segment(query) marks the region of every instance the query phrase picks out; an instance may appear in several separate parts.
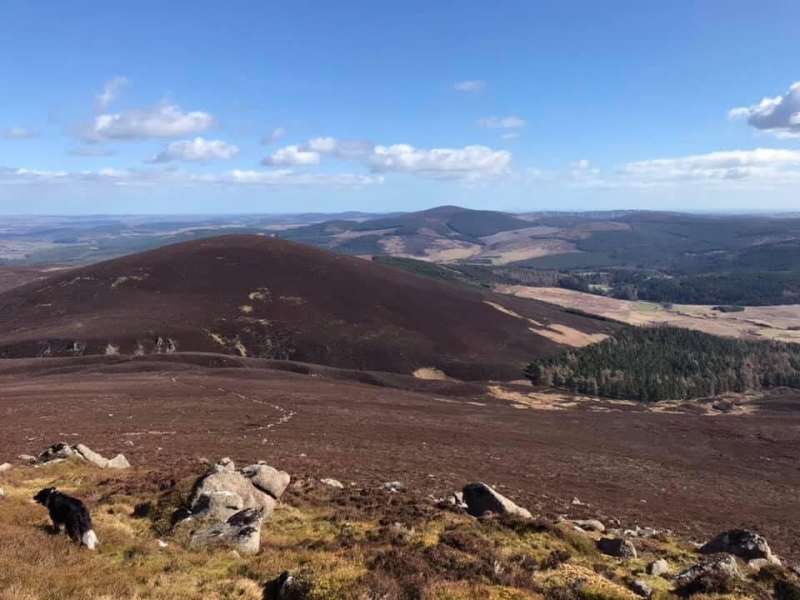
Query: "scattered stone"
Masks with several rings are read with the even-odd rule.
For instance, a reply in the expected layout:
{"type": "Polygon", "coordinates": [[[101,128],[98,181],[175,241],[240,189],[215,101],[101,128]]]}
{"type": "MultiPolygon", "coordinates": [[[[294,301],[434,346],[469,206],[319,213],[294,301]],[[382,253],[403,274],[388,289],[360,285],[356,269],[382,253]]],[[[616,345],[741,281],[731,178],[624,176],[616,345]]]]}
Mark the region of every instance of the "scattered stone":
{"type": "Polygon", "coordinates": [[[412,538],[415,533],[415,529],[413,526],[409,526],[402,524],[404,523],[396,522],[391,526],[391,531],[397,538],[403,541],[408,542],[412,538]]]}
{"type": "Polygon", "coordinates": [[[763,568],[773,564],[775,564],[767,559],[762,558],[758,559],[754,559],[747,562],[748,568],[755,572],[759,572],[763,568]]]}
{"type": "Polygon", "coordinates": [[[35,463],[37,458],[31,455],[24,454],[22,454],[17,457],[21,460],[28,463],[35,463]]]}
{"type": "Polygon", "coordinates": [[[81,457],[85,459],[89,462],[101,468],[107,468],[109,461],[83,444],[78,444],[74,447],[74,451],[81,457]]]}
{"type": "Polygon", "coordinates": [[[630,541],[623,538],[602,538],[596,542],[596,548],[603,553],[610,556],[622,558],[637,558],[637,553],[635,547],[630,541]]]}
{"type": "Polygon", "coordinates": [[[303,583],[297,581],[288,571],[284,571],[280,576],[266,584],[264,588],[263,600],[303,600],[308,598],[308,586],[303,583]]]}
{"type": "Polygon", "coordinates": [[[239,551],[248,554],[256,554],[260,548],[260,532],[264,514],[259,510],[248,508],[232,515],[225,521],[200,530],[193,533],[191,537],[191,545],[196,547],[220,543],[234,544],[239,551]]]}
{"type": "Polygon", "coordinates": [[[602,522],[598,520],[594,519],[589,519],[587,520],[573,520],[572,523],[574,525],[584,532],[591,531],[603,533],[606,529],[602,522]]]}
{"type": "Polygon", "coordinates": [[[766,540],[760,535],[744,529],[734,529],[722,533],[701,547],[699,551],[702,554],[714,554],[723,553],[732,554],[746,561],[750,561],[754,559],[765,559],[774,564],[780,564],[780,560],[773,554],[766,540]]]}
{"type": "Polygon", "coordinates": [[[0,488],[0,497],[4,497],[5,495],[4,489],[0,488]]]}
{"type": "Polygon", "coordinates": [[[572,505],[579,506],[583,505],[583,504],[579,498],[575,497],[574,497],[572,501],[572,505]]]}
{"type": "Polygon", "coordinates": [[[392,493],[396,493],[401,491],[405,489],[405,487],[403,483],[399,481],[391,481],[383,484],[383,488],[387,490],[392,493]]]}
{"type": "Polygon", "coordinates": [[[529,511],[517,505],[512,501],[497,492],[485,483],[475,482],[466,485],[463,489],[463,500],[466,504],[468,513],[473,516],[480,517],[489,512],[499,514],[511,514],[530,519],[532,516],[529,511]]]}
{"type": "Polygon", "coordinates": [[[119,469],[124,469],[132,467],[125,456],[121,454],[119,454],[112,459],[108,460],[108,468],[119,469]]]}
{"type": "Polygon", "coordinates": [[[800,600],[800,586],[797,585],[787,580],[780,580],[775,583],[774,590],[774,600],[800,600]]]}
{"type": "Polygon", "coordinates": [[[720,582],[727,580],[737,580],[743,577],[735,557],[729,554],[721,554],[698,563],[683,570],[677,574],[673,581],[676,588],[692,593],[698,591],[708,592],[719,588],[720,582]]]}
{"type": "Polygon", "coordinates": [[[47,463],[59,459],[62,461],[74,455],[73,449],[66,442],[57,442],[41,453],[39,455],[35,460],[41,463],[47,463]]]}
{"type": "Polygon", "coordinates": [[[0,472],[3,472],[8,470],[12,468],[12,465],[9,463],[2,463],[4,464],[0,464],[0,472]]]}
{"type": "Polygon", "coordinates": [[[637,525],[634,529],[625,529],[623,533],[624,537],[649,538],[655,537],[662,532],[651,527],[642,528],[637,525]]]}
{"type": "Polygon", "coordinates": [[[159,548],[164,549],[168,547],[169,545],[169,544],[159,539],[157,541],[159,548]]]}
{"type": "Polygon", "coordinates": [[[647,574],[654,576],[661,576],[669,573],[670,569],[669,563],[664,559],[659,559],[649,564],[647,568],[647,574]]]}
{"type": "Polygon", "coordinates": [[[637,595],[644,598],[650,598],[653,593],[653,589],[645,581],[641,580],[634,580],[630,586],[631,591],[637,595]]]}
{"type": "Polygon", "coordinates": [[[242,474],[250,479],[253,485],[260,490],[268,494],[278,501],[288,486],[291,479],[288,473],[276,469],[263,463],[258,464],[249,466],[242,469],[242,474]]]}
{"type": "Polygon", "coordinates": [[[343,489],[344,485],[337,480],[329,478],[325,478],[320,480],[321,483],[327,486],[339,489],[343,489]]]}

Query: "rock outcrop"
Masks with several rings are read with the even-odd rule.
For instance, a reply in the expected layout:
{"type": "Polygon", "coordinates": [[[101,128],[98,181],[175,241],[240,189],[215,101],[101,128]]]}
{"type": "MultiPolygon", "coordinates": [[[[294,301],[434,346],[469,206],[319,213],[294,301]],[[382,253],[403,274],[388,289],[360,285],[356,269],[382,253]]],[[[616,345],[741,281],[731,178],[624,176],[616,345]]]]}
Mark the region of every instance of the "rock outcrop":
{"type": "Polygon", "coordinates": [[[630,541],[623,538],[602,538],[596,542],[596,547],[603,553],[610,556],[622,558],[637,558],[637,553],[636,549],[630,541]]]}
{"type": "Polygon", "coordinates": [[[773,554],[766,540],[760,535],[744,529],[734,529],[722,533],[704,545],[699,550],[701,554],[712,554],[725,553],[734,555],[746,561],[752,561],[760,559],[764,559],[773,564],[780,564],[780,560],[773,554]]]}
{"type": "Polygon", "coordinates": [[[596,519],[588,519],[586,520],[573,520],[572,523],[575,526],[584,531],[590,531],[602,533],[605,532],[606,529],[603,523],[596,519]]]}
{"type": "Polygon", "coordinates": [[[41,453],[32,461],[36,464],[48,465],[57,464],[71,457],[76,457],[87,461],[101,468],[123,469],[130,468],[130,464],[124,455],[119,454],[112,459],[108,459],[95,452],[85,445],[80,443],[72,446],[64,442],[58,442],[41,453]]]}
{"type": "Polygon", "coordinates": [[[684,569],[675,576],[673,583],[677,589],[687,593],[704,592],[713,592],[725,587],[726,582],[742,579],[743,575],[736,561],[735,557],[729,554],[720,554],[684,569]]]}
{"type": "Polygon", "coordinates": [[[669,563],[664,559],[659,559],[652,562],[647,566],[647,574],[654,576],[660,576],[668,574],[670,570],[669,563]]]}
{"type": "Polygon", "coordinates": [[[280,498],[290,483],[291,476],[264,463],[253,464],[238,471],[231,459],[223,459],[196,482],[190,495],[188,507],[181,514],[176,527],[189,530],[190,543],[195,546],[223,542],[233,544],[244,553],[256,553],[260,546],[260,531],[262,523],[271,516],[280,498]]]}
{"type": "Polygon", "coordinates": [[[255,554],[260,550],[260,534],[264,516],[262,511],[255,509],[249,508],[235,513],[225,520],[199,530],[193,533],[190,542],[192,546],[204,546],[214,544],[223,543],[235,545],[240,553],[255,554]]]}
{"type": "Polygon", "coordinates": [[[463,489],[463,500],[467,507],[467,511],[471,516],[480,517],[487,513],[504,514],[510,514],[526,518],[532,518],[531,512],[517,505],[512,501],[499,493],[487,484],[479,482],[475,482],[466,485],[463,489]]]}

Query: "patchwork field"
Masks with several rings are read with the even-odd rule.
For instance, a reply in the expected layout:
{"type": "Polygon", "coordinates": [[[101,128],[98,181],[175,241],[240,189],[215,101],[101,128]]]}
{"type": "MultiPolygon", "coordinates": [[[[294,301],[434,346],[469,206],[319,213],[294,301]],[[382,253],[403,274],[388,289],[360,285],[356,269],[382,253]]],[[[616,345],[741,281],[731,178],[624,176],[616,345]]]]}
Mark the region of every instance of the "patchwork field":
{"type": "Polygon", "coordinates": [[[703,331],[710,334],[748,339],[771,339],[786,342],[800,343],[800,305],[790,305],[755,307],[747,307],[741,312],[726,312],[716,311],[710,306],[674,304],[668,308],[656,303],[622,300],[559,288],[520,286],[497,286],[495,291],[523,298],[540,300],[566,308],[573,309],[634,325],[666,324],[703,331]]]}

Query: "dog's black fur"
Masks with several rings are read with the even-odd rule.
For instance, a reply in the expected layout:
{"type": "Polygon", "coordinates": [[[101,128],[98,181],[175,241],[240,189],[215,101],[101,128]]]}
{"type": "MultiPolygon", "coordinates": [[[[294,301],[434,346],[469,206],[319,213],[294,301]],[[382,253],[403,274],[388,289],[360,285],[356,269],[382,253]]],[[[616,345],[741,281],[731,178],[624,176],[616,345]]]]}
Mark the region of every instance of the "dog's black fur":
{"type": "Polygon", "coordinates": [[[60,533],[62,525],[71,539],[93,550],[97,540],[93,528],[91,516],[85,504],[80,500],[60,492],[55,488],[44,488],[32,500],[48,508],[55,532],[60,533]]]}

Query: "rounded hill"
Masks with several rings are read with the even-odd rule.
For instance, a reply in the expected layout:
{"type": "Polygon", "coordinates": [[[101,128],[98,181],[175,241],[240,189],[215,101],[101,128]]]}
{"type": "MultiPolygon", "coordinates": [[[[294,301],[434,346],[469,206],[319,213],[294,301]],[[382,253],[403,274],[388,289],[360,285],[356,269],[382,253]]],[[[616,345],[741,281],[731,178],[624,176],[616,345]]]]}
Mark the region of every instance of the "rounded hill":
{"type": "Polygon", "coordinates": [[[523,363],[601,338],[615,326],[531,301],[464,288],[424,278],[364,260],[266,236],[225,236],[173,245],[57,274],[0,294],[0,357],[69,356],[88,354],[143,354],[197,351],[310,362],[338,367],[410,373],[422,368],[460,379],[520,379],[523,363]]]}

